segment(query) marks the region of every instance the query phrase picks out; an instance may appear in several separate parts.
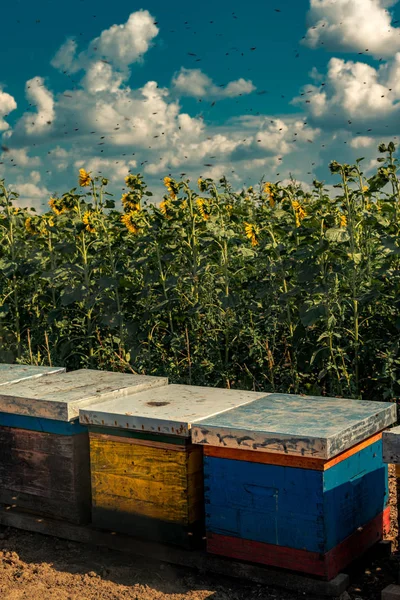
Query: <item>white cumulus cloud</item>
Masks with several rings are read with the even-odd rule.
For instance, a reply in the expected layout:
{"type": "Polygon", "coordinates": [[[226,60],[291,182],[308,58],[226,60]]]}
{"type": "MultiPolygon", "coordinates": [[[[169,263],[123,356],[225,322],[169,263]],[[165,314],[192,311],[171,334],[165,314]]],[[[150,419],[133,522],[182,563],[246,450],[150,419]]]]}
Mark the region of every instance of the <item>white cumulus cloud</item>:
{"type": "Polygon", "coordinates": [[[155,20],[147,10],[140,10],[131,14],[126,23],[112,26],[90,42],[87,49],[77,54],[77,44],[75,40],[70,38],[65,41],[51,61],[52,66],[60,70],[66,70],[70,73],[74,73],[82,69],[86,71],[90,70],[92,62],[107,61],[103,64],[111,63],[113,68],[118,69],[124,73],[124,77],[129,77],[128,66],[143,59],[144,54],[149,50],[154,38],[158,35],[159,29],[155,24],[155,20]]]}
{"type": "Polygon", "coordinates": [[[399,0],[310,0],[310,7],[307,17],[308,30],[302,43],[312,48],[323,47],[330,51],[355,51],[382,57],[392,56],[400,47],[400,28],[392,26],[392,15],[388,9],[396,4],[399,0]]]}
{"type": "Polygon", "coordinates": [[[252,93],[256,88],[251,81],[241,78],[235,81],[231,81],[225,86],[218,86],[213,83],[212,79],[205,74],[199,69],[189,69],[182,67],[178,73],[173,77],[172,84],[176,92],[183,96],[203,97],[218,98],[235,97],[252,93]]]}
{"type": "Polygon", "coordinates": [[[7,117],[9,113],[17,108],[17,104],[14,98],[9,94],[5,92],[0,89],[0,131],[4,131],[10,128],[9,124],[5,121],[4,117],[7,117]]]}
{"type": "Polygon", "coordinates": [[[365,63],[333,58],[329,61],[327,72],[323,85],[306,85],[299,96],[293,99],[293,103],[303,107],[309,115],[312,123],[325,128],[342,127],[353,130],[356,134],[356,128],[363,128],[362,134],[369,133],[368,129],[372,130],[375,135],[382,133],[388,134],[388,129],[397,132],[400,124],[400,51],[393,59],[375,68],[365,63]]]}

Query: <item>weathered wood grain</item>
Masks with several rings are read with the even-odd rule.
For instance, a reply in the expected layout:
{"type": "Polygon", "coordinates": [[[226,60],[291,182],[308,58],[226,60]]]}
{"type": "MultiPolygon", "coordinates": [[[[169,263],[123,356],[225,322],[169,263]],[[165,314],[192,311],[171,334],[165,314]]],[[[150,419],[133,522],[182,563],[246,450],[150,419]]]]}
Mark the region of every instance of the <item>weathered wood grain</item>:
{"type": "Polygon", "coordinates": [[[167,385],[168,381],[166,378],[151,377],[121,373],[81,369],[73,372],[59,374],[55,377],[44,377],[7,385],[2,385],[0,389],[0,412],[10,413],[56,420],[69,421],[78,417],[79,408],[111,398],[135,393],[148,388],[167,385]]]}
{"type": "Polygon", "coordinates": [[[251,562],[256,562],[270,566],[283,568],[323,577],[329,581],[336,576],[353,561],[364,553],[373,545],[382,539],[385,534],[389,532],[390,526],[390,508],[387,508],[364,526],[360,531],[356,531],[340,544],[324,554],[270,544],[266,544],[249,540],[211,533],[207,533],[207,551],[213,554],[251,562]]]}
{"type": "Polygon", "coordinates": [[[400,464],[400,426],[397,426],[383,433],[383,458],[384,462],[391,464],[400,464]]]}
{"type": "Polygon", "coordinates": [[[87,522],[90,514],[91,499],[90,492],[89,447],[87,434],[79,434],[72,436],[63,436],[41,432],[21,430],[14,428],[0,427],[0,502],[13,504],[23,510],[28,510],[40,515],[46,515],[65,519],[75,522],[87,522]]]}
{"type": "Polygon", "coordinates": [[[221,447],[326,459],[330,459],[396,422],[397,412],[395,404],[333,398],[309,397],[284,394],[271,394],[265,398],[192,424],[192,441],[197,444],[221,447]]]}
{"type": "Polygon", "coordinates": [[[52,374],[64,373],[66,369],[59,367],[46,367],[16,364],[18,365],[4,364],[0,363],[0,386],[13,384],[30,379],[33,379],[52,374]]]}
{"type": "Polygon", "coordinates": [[[132,395],[127,395],[87,407],[80,407],[80,423],[87,425],[96,425],[106,427],[189,437],[191,424],[196,420],[223,412],[242,405],[247,404],[268,395],[264,393],[185,385],[169,385],[161,388],[151,389],[132,395]]]}
{"type": "Polygon", "coordinates": [[[199,511],[198,500],[202,493],[202,472],[201,449],[194,447],[186,448],[182,446],[154,447],[154,443],[139,439],[139,444],[133,439],[96,435],[90,435],[90,444],[93,508],[117,512],[121,515],[134,514],[159,520],[178,523],[185,525],[189,524],[189,511],[195,519],[199,511]],[[196,503],[196,509],[191,509],[196,503]]]}

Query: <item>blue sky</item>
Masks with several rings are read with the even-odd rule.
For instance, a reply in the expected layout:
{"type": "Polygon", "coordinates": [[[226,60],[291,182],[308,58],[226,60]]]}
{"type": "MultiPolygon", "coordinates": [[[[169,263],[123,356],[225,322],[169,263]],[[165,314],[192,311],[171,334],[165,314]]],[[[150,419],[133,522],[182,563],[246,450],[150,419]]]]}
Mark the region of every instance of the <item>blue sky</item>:
{"type": "Polygon", "coordinates": [[[218,178],[224,173],[236,188],[256,183],[262,177],[276,182],[292,175],[307,186],[315,177],[334,183],[327,166],[331,159],[347,162],[364,155],[366,171],[375,168],[378,143],[398,136],[400,85],[400,4],[395,0],[268,0],[262,3],[218,0],[192,4],[179,0],[146,2],[74,0],[57,7],[51,0],[16,0],[2,8],[2,42],[0,48],[0,137],[7,150],[0,153],[0,177],[21,194],[20,203],[45,210],[49,196],[62,193],[76,186],[79,167],[110,177],[110,189],[117,195],[122,192],[124,176],[129,172],[141,172],[155,193],[155,201],[162,200],[161,179],[167,174],[195,179],[200,175],[218,178]]]}

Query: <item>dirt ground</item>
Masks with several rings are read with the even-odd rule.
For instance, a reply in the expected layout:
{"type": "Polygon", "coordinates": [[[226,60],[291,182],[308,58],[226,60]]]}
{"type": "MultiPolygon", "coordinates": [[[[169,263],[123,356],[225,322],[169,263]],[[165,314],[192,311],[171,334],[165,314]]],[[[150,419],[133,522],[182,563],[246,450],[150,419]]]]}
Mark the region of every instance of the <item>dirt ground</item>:
{"type": "MultiPolygon", "coordinates": [[[[307,595],[287,592],[256,584],[248,584],[235,579],[201,575],[191,570],[135,558],[118,552],[8,528],[0,530],[0,600],[7,600],[203,600],[207,599],[218,600],[303,600],[307,595]]],[[[390,468],[390,489],[392,525],[388,538],[393,541],[393,553],[391,557],[369,557],[351,571],[352,585],[342,600],[378,600],[382,589],[391,583],[397,583],[398,560],[397,551],[397,498],[395,472],[390,468]]]]}

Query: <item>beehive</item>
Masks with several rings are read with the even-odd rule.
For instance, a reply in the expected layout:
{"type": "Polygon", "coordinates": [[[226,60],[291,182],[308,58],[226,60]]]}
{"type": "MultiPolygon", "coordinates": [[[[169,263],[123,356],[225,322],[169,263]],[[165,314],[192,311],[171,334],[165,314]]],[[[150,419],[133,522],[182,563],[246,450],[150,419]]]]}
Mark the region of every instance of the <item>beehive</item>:
{"type": "Polygon", "coordinates": [[[64,519],[78,524],[89,520],[91,507],[89,445],[87,429],[79,424],[78,413],[79,407],[97,403],[103,399],[134,392],[149,387],[167,384],[167,379],[89,370],[79,370],[73,372],[7,383],[1,379],[0,396],[0,502],[41,515],[64,519]]]}
{"type": "Polygon", "coordinates": [[[332,398],[307,397],[281,394],[272,394],[265,398],[222,414],[194,423],[192,430],[192,441],[204,447],[204,466],[207,550],[212,553],[316,575],[329,580],[361,553],[381,538],[389,520],[387,467],[382,460],[382,430],[396,421],[396,410],[393,404],[332,398]]]}
{"type": "Polygon", "coordinates": [[[117,531],[148,539],[185,546],[195,545],[202,536],[204,508],[203,491],[202,449],[192,444],[190,438],[190,429],[192,421],[262,398],[265,394],[196,386],[171,385],[108,401],[80,410],[80,422],[89,427],[92,484],[92,523],[100,528],[117,531]]]}

